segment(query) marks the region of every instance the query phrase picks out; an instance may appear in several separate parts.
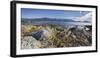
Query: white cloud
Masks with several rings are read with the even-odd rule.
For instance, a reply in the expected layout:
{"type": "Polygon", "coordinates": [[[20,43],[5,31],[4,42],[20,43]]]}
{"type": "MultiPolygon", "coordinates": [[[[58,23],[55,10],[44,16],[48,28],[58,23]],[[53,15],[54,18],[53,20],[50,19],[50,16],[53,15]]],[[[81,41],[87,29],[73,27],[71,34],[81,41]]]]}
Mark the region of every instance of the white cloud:
{"type": "Polygon", "coordinates": [[[87,21],[91,22],[92,20],[92,13],[89,13],[85,15],[81,17],[80,16],[80,21],[87,21]]]}
{"type": "Polygon", "coordinates": [[[92,13],[89,13],[85,15],[80,17],[68,17],[66,18],[71,19],[75,21],[86,21],[91,22],[92,20],[92,13]]]}

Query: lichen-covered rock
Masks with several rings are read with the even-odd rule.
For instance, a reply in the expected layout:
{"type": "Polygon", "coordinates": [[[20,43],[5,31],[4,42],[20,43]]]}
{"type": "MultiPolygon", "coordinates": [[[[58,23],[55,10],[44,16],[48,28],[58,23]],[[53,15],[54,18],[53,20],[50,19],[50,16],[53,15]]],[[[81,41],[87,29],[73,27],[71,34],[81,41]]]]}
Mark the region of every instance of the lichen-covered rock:
{"type": "Polygon", "coordinates": [[[34,38],[30,36],[25,37],[21,38],[21,48],[24,49],[29,49],[36,48],[40,48],[41,47],[41,43],[34,38]]]}

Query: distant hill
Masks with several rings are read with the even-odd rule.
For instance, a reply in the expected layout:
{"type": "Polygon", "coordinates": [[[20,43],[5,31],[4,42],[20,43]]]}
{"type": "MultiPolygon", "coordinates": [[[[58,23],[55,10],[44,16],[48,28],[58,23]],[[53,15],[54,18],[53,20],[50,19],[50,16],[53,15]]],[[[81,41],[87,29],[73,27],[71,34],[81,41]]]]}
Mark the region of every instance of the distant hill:
{"type": "Polygon", "coordinates": [[[26,21],[25,22],[29,21],[33,22],[31,21],[55,21],[68,22],[76,22],[74,20],[70,19],[62,19],[50,18],[30,18],[32,19],[26,18],[22,18],[22,21],[26,21]]]}
{"type": "Polygon", "coordinates": [[[22,18],[21,20],[21,24],[24,24],[22,25],[27,24],[40,25],[59,25],[63,26],[68,25],[91,25],[91,23],[87,21],[75,21],[71,19],[64,19],[50,18],[22,18]]]}

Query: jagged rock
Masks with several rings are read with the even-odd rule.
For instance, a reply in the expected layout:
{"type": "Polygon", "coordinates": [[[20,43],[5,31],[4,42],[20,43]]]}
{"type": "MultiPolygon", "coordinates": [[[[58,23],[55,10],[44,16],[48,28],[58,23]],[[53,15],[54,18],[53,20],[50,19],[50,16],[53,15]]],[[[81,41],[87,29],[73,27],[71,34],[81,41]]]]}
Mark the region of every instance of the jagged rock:
{"type": "Polygon", "coordinates": [[[39,30],[39,31],[29,33],[29,35],[33,37],[37,40],[42,40],[42,38],[41,38],[43,34],[43,30],[39,30]]]}

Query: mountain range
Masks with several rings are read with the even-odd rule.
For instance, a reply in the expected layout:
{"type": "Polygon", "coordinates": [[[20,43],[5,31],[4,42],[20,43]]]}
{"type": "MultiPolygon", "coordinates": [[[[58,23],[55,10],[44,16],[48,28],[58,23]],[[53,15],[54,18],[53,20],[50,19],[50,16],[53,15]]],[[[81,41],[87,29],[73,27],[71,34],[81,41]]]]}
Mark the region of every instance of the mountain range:
{"type": "Polygon", "coordinates": [[[55,21],[68,22],[76,22],[74,20],[70,19],[62,19],[50,18],[22,18],[22,21],[55,21]]]}

